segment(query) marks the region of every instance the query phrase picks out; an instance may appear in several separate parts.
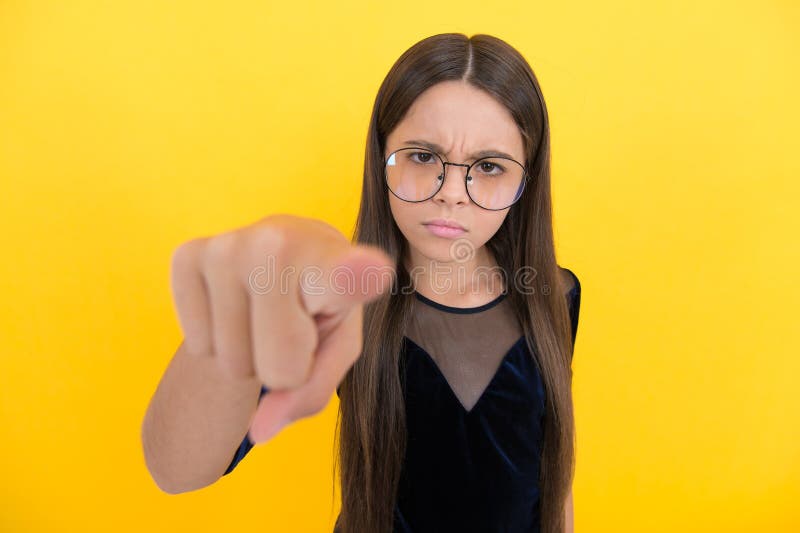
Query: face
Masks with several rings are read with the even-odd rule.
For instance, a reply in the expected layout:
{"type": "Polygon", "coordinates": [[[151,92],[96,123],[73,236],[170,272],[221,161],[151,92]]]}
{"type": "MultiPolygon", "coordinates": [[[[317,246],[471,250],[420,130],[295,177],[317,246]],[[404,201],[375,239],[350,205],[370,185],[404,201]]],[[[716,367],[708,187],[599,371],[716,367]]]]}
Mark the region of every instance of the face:
{"type": "MultiPolygon", "coordinates": [[[[447,81],[435,85],[424,92],[416,99],[403,119],[387,138],[384,160],[396,149],[422,145],[406,141],[425,141],[439,146],[442,150],[436,150],[445,162],[470,164],[481,157],[471,155],[481,151],[491,150],[505,153],[525,165],[523,138],[509,111],[486,92],[460,81],[447,81]]],[[[452,251],[455,239],[467,239],[469,243],[458,244],[473,248],[476,260],[487,257],[485,244],[501,226],[510,208],[494,211],[484,209],[474,203],[467,194],[465,179],[467,168],[447,165],[444,183],[439,191],[430,199],[420,202],[406,202],[387,192],[393,217],[409,244],[410,257],[404,258],[410,267],[431,262],[454,263],[452,251]],[[445,219],[460,224],[465,230],[459,234],[449,234],[427,223],[435,219],[445,219]]]]}

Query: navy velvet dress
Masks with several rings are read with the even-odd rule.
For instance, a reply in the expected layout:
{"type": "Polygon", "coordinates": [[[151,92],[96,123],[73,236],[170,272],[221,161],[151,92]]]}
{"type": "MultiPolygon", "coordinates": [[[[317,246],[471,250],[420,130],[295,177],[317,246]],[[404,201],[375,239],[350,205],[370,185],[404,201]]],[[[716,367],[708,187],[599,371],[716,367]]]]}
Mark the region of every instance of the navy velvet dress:
{"type": "MultiPolygon", "coordinates": [[[[503,294],[480,307],[460,308],[446,306],[416,293],[415,319],[404,337],[401,359],[408,439],[395,508],[394,533],[477,532],[531,533],[540,531],[539,476],[545,403],[544,385],[523,335],[503,294]]],[[[580,282],[573,272],[564,268],[574,282],[567,295],[574,344],[576,338],[580,301],[580,282]]],[[[225,473],[229,474],[254,445],[246,435],[225,473]]]]}

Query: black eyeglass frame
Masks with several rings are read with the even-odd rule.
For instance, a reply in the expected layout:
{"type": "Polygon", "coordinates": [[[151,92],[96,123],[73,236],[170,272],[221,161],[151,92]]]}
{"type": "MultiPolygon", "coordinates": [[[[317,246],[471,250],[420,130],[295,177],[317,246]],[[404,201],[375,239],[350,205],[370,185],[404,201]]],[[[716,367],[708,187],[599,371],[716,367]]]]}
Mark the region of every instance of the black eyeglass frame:
{"type": "Polygon", "coordinates": [[[524,165],[511,158],[503,156],[489,156],[481,158],[470,164],[462,164],[449,162],[445,161],[439,154],[427,148],[411,146],[398,149],[390,153],[386,158],[383,164],[384,180],[388,190],[396,197],[403,201],[411,203],[418,203],[426,201],[435,196],[441,189],[446,179],[446,169],[447,165],[464,167],[468,167],[464,179],[465,189],[470,200],[479,207],[486,210],[495,211],[507,209],[512,206],[520,200],[525,190],[530,177],[524,165]],[[397,195],[389,186],[388,179],[387,164],[392,155],[405,150],[414,150],[423,151],[434,155],[442,164],[442,168],[441,179],[439,185],[431,195],[421,200],[408,200],[397,195]],[[499,208],[488,208],[481,205],[472,197],[467,186],[467,181],[472,179],[470,173],[473,167],[483,161],[491,159],[501,159],[511,161],[521,167],[523,172],[522,187],[516,199],[507,206],[499,208]]]}

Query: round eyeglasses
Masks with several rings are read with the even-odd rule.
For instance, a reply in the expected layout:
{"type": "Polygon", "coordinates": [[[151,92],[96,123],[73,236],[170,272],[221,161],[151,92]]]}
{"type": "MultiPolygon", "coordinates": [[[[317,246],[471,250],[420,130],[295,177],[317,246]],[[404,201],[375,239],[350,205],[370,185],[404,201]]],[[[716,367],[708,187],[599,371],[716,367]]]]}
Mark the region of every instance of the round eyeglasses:
{"type": "Polygon", "coordinates": [[[480,207],[489,210],[501,210],[509,207],[519,200],[529,177],[526,173],[523,165],[510,158],[495,156],[478,159],[470,165],[446,162],[436,153],[424,148],[411,147],[396,150],[388,156],[384,165],[385,178],[389,190],[399,199],[409,202],[421,202],[431,198],[440,190],[443,184],[447,165],[467,167],[465,178],[466,191],[471,200],[480,207]]]}

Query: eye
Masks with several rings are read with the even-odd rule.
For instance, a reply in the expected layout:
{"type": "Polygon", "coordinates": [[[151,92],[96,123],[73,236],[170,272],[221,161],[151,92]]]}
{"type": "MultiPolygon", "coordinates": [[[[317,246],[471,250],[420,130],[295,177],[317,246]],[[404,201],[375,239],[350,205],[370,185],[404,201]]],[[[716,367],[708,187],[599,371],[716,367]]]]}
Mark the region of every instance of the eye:
{"type": "Polygon", "coordinates": [[[431,162],[434,158],[433,154],[429,152],[413,152],[408,156],[414,161],[420,163],[427,163],[431,162]]]}
{"type": "Polygon", "coordinates": [[[478,169],[482,174],[497,175],[502,173],[506,170],[500,165],[492,162],[487,161],[479,162],[478,169]]]}

